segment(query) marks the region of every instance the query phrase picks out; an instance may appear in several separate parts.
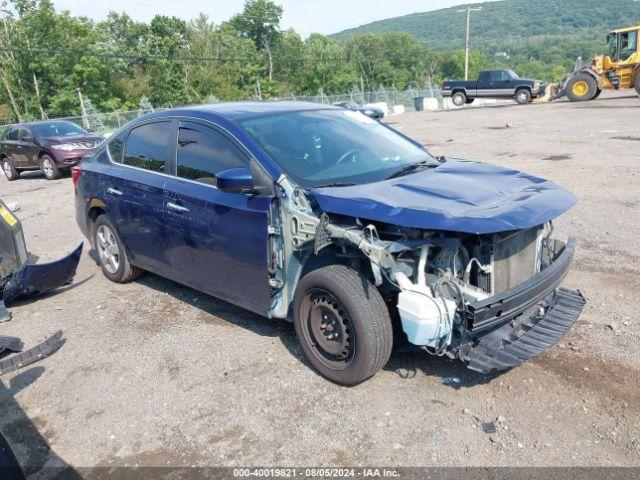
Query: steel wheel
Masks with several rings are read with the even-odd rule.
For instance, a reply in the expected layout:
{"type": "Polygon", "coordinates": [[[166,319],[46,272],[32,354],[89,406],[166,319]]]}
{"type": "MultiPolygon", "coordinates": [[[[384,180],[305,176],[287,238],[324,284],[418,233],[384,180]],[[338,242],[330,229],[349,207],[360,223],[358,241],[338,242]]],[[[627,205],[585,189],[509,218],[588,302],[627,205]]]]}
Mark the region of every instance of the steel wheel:
{"type": "Polygon", "coordinates": [[[104,267],[109,273],[114,274],[118,272],[120,265],[120,253],[117,241],[113,232],[107,225],[99,225],[96,231],[96,244],[101,262],[104,267]]]}
{"type": "Polygon", "coordinates": [[[573,85],[572,90],[575,96],[580,97],[584,96],[587,92],[589,90],[589,86],[586,81],[578,81],[573,85]]]}
{"type": "Polygon", "coordinates": [[[308,343],[312,348],[313,355],[324,365],[333,370],[344,370],[355,355],[355,332],[346,310],[334,296],[325,290],[321,289],[312,289],[305,297],[302,304],[302,309],[307,314],[302,323],[303,334],[308,343]]]}

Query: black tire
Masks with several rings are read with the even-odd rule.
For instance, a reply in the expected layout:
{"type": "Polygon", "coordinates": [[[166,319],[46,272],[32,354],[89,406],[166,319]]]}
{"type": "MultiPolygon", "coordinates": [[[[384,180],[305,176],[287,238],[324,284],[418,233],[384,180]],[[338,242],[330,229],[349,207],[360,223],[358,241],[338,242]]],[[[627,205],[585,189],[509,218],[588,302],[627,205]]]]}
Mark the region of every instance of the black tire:
{"type": "Polygon", "coordinates": [[[13,181],[19,179],[20,177],[19,173],[14,167],[8,159],[9,158],[3,157],[5,158],[0,159],[0,165],[4,174],[8,181],[13,181]]]}
{"type": "Polygon", "coordinates": [[[60,172],[54,160],[47,154],[43,154],[40,160],[40,166],[47,180],[54,180],[60,178],[60,172]]]}
{"type": "Polygon", "coordinates": [[[466,104],[467,100],[467,95],[463,92],[459,91],[454,93],[452,97],[452,101],[454,105],[460,107],[466,104]]]}
{"type": "Polygon", "coordinates": [[[466,103],[467,104],[473,104],[475,100],[474,98],[468,99],[470,98],[467,98],[466,103]]]}
{"type": "Polygon", "coordinates": [[[331,265],[310,272],[300,280],[295,293],[293,310],[294,324],[298,339],[306,356],[311,363],[325,378],[342,385],[352,385],[357,384],[375,375],[388,362],[393,346],[393,329],[388,309],[376,287],[363,275],[343,265],[331,265]]]}
{"type": "Polygon", "coordinates": [[[530,91],[528,89],[524,88],[519,88],[515,93],[514,98],[517,103],[521,105],[528,104],[531,100],[532,96],[530,91]]]}
{"type": "Polygon", "coordinates": [[[117,283],[124,283],[132,280],[139,276],[142,272],[140,269],[132,265],[129,260],[126,251],[115,227],[106,214],[103,214],[98,217],[93,225],[92,232],[92,240],[93,246],[98,254],[102,271],[106,278],[117,283]],[[116,261],[112,262],[109,259],[117,255],[116,261]],[[108,231],[109,237],[103,235],[108,231]]]}
{"type": "Polygon", "coordinates": [[[601,94],[602,93],[602,89],[598,88],[595,95],[594,94],[593,100],[597,99],[601,94]]]}
{"type": "Polygon", "coordinates": [[[637,69],[635,76],[634,84],[634,88],[638,95],[640,95],[640,69],[637,69]]]}
{"type": "Polygon", "coordinates": [[[569,99],[574,102],[589,101],[595,98],[598,87],[596,80],[590,75],[586,73],[580,73],[571,78],[567,83],[566,92],[569,99]]]}

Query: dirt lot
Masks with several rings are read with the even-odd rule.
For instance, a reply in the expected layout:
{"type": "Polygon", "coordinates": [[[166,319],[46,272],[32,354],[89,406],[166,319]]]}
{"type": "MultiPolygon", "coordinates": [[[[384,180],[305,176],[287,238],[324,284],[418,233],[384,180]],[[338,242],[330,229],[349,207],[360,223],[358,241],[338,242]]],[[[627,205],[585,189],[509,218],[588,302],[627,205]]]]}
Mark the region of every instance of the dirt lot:
{"type": "MultiPolygon", "coordinates": [[[[389,123],[426,143],[434,154],[475,159],[523,170],[558,182],[578,196],[581,203],[556,223],[560,233],[579,237],[577,256],[566,286],[580,289],[589,300],[580,321],[562,342],[540,358],[501,375],[481,376],[466,370],[461,363],[434,358],[407,346],[394,354],[388,366],[373,379],[355,388],[341,388],[326,381],[309,368],[296,341],[292,325],[282,321],[270,321],[150,274],[127,286],[109,283],[88,255],[83,255],[75,285],[35,302],[23,302],[12,307],[14,320],[0,326],[0,334],[21,336],[28,346],[61,328],[67,343],[52,357],[0,381],[0,426],[31,473],[55,464],[82,467],[122,465],[221,466],[273,465],[358,466],[366,465],[427,466],[549,466],[640,465],[640,325],[637,314],[637,293],[640,286],[640,101],[636,96],[605,96],[587,104],[565,103],[500,107],[433,113],[413,113],[391,118],[389,123]],[[459,376],[463,385],[458,391],[442,384],[444,376],[459,376]],[[499,420],[497,434],[484,434],[481,422],[499,420]]],[[[37,173],[15,182],[0,181],[0,193],[6,201],[18,201],[29,248],[44,261],[67,253],[82,239],[75,222],[71,179],[48,182],[37,173]]]]}

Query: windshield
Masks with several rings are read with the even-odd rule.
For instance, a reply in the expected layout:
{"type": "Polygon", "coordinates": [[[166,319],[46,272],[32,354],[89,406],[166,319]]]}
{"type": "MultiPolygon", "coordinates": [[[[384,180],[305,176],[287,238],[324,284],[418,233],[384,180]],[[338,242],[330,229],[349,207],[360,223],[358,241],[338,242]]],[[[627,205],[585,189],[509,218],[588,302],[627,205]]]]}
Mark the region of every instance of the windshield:
{"type": "Polygon", "coordinates": [[[360,184],[381,181],[412,164],[423,162],[436,166],[440,164],[424,150],[383,125],[358,112],[347,110],[320,110],[297,112],[254,118],[243,121],[242,125],[285,172],[304,188],[334,185],[360,184]]]}
{"type": "Polygon", "coordinates": [[[49,122],[51,123],[32,124],[30,126],[34,132],[38,137],[60,137],[77,135],[81,135],[87,133],[84,129],[71,122],[49,122]]]}
{"type": "Polygon", "coordinates": [[[512,70],[508,70],[508,75],[509,73],[510,78],[515,79],[519,79],[520,77],[513,71],[512,70]]]}

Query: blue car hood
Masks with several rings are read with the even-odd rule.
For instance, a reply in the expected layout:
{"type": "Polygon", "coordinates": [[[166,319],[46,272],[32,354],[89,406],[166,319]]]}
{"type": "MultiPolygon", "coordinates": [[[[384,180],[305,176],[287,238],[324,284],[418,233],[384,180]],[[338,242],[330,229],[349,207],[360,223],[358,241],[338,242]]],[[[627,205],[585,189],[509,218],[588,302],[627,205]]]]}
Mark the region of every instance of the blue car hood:
{"type": "Polygon", "coordinates": [[[575,196],[552,182],[517,171],[487,164],[449,158],[445,164],[399,178],[361,185],[311,189],[320,207],[326,212],[393,224],[406,227],[483,234],[530,228],[551,220],[570,209],[576,202],[575,196]]]}

